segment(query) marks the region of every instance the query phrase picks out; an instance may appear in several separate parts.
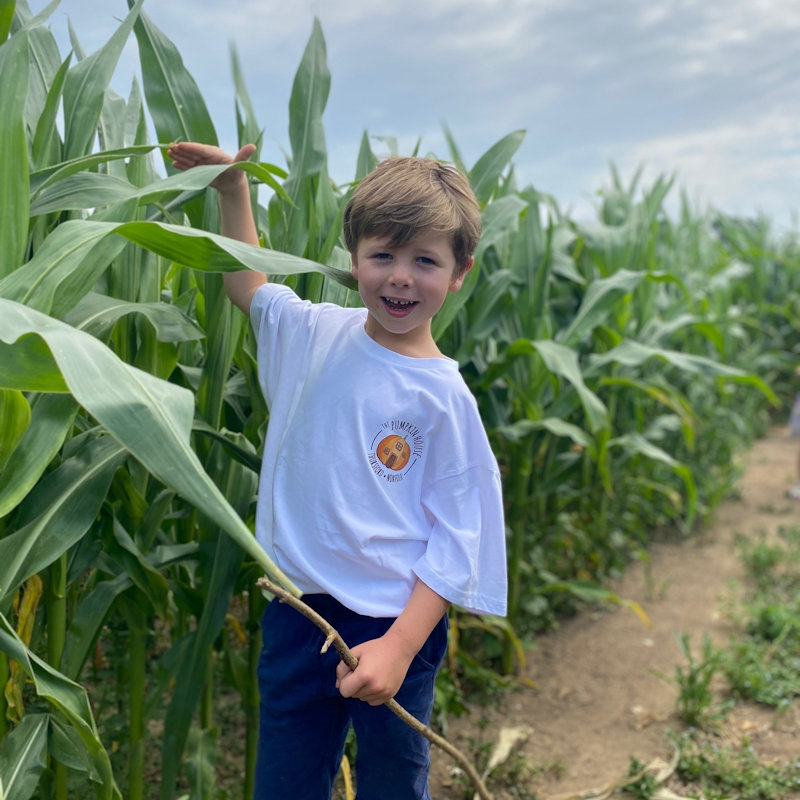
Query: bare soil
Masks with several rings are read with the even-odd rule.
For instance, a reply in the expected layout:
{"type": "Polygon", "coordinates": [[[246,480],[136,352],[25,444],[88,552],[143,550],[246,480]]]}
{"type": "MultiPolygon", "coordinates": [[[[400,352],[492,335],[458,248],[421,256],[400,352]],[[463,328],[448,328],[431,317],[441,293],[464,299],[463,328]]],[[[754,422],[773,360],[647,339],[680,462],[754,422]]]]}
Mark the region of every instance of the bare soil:
{"type": "MultiPolygon", "coordinates": [[[[680,542],[655,544],[649,551],[649,565],[634,564],[612,588],[622,597],[638,602],[650,618],[649,628],[628,608],[592,609],[562,623],[556,630],[537,639],[521,675],[536,684],[505,695],[491,708],[473,708],[470,714],[450,721],[447,737],[466,753],[475,753],[476,742],[494,741],[502,728],[528,726],[531,732],[520,748],[530,765],[559,769],[543,769],[529,788],[540,798],[581,793],[617,780],[627,773],[632,755],[645,764],[657,756],[669,761],[672,749],[667,732],[684,728],[676,712],[677,689],[653,672],[673,676],[677,665],[687,666],[675,637],[686,632],[697,654],[705,633],[716,643],[725,644],[735,629],[723,611],[744,573],[734,545],[736,534],[753,536],[763,532],[772,536],[780,526],[800,525],[800,500],[789,500],[786,493],[794,481],[798,444],[784,428],[775,428],[743,457],[744,471],[735,497],[725,501],[714,513],[714,520],[699,535],[680,542]]],[[[800,754],[800,708],[797,704],[780,715],[762,707],[739,704],[724,722],[730,738],[737,741],[746,734],[763,761],[783,762],[800,754]]],[[[438,751],[434,753],[430,790],[434,800],[464,800],[464,784],[453,775],[453,761],[438,751]]],[[[495,788],[496,800],[513,796],[495,788]]]]}

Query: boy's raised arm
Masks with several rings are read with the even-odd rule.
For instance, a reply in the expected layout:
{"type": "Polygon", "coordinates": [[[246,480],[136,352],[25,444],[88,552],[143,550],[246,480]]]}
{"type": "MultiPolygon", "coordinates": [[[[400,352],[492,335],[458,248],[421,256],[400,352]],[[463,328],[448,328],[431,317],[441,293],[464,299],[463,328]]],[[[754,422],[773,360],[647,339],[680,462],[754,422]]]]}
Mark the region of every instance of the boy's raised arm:
{"type": "MultiPolygon", "coordinates": [[[[220,210],[221,234],[257,246],[259,242],[251,206],[249,189],[246,174],[239,170],[228,170],[216,178],[211,184],[218,192],[220,210]]],[[[192,142],[180,142],[170,147],[168,154],[177,169],[185,170],[201,165],[232,163],[247,160],[256,149],[252,144],[244,145],[233,158],[216,146],[192,142]]],[[[253,294],[268,279],[261,273],[249,269],[225,274],[223,280],[228,296],[244,313],[248,315],[253,294]]]]}

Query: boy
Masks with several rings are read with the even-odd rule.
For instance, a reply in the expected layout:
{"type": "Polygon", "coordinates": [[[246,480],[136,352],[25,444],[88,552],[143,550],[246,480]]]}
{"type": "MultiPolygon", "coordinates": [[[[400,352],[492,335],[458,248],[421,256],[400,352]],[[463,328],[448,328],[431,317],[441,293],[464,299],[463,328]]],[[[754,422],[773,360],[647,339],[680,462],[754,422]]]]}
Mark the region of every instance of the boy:
{"type": "MultiPolygon", "coordinates": [[[[381,705],[392,697],[427,725],[432,710],[435,675],[446,650],[448,606],[452,601],[473,612],[506,614],[505,538],[499,474],[474,402],[453,361],[441,355],[431,334],[431,320],[449,293],[461,288],[480,234],[480,211],[464,175],[431,159],[397,158],[384,161],[357,187],[344,213],[344,235],[365,309],[350,309],[301,301],[287,286],[271,284],[258,272],[225,273],[225,288],[231,300],[250,316],[256,333],[259,381],[271,410],[258,497],[256,531],[261,545],[303,592],[303,599],[336,627],[360,663],[351,672],[333,651],[319,654],[324,637],[315,626],[288,606],[273,601],[265,611],[259,675],[261,718],[255,798],[329,799],[351,721],[357,737],[357,787],[359,800],[428,799],[429,744],[381,705]]],[[[213,183],[219,194],[222,233],[258,245],[245,174],[229,169],[213,183]]],[[[232,161],[219,148],[182,142],[168,151],[176,168],[232,161]]],[[[235,157],[236,162],[250,158],[255,148],[247,144],[235,157]]]]}

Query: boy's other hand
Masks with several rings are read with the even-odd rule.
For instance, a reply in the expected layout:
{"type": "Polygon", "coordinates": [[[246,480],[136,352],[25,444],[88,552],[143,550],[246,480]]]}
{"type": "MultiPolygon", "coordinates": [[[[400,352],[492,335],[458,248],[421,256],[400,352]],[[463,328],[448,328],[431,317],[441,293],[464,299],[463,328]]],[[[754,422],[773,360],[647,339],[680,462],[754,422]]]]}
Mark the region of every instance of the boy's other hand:
{"type": "Polygon", "coordinates": [[[352,648],[352,652],[359,662],[355,670],[351,670],[341,661],[336,670],[337,677],[336,686],[343,697],[352,697],[360,699],[373,706],[381,705],[391,698],[399,691],[415,653],[411,652],[399,641],[389,635],[365,642],[352,648]]]}
{"type": "MultiPolygon", "coordinates": [[[[216,146],[193,142],[180,142],[172,145],[166,153],[172,161],[174,167],[180,170],[186,170],[196,166],[237,163],[248,160],[256,150],[255,144],[245,144],[233,158],[216,146]]],[[[246,183],[246,174],[239,170],[227,170],[209,184],[223,194],[238,189],[241,185],[246,183]]]]}

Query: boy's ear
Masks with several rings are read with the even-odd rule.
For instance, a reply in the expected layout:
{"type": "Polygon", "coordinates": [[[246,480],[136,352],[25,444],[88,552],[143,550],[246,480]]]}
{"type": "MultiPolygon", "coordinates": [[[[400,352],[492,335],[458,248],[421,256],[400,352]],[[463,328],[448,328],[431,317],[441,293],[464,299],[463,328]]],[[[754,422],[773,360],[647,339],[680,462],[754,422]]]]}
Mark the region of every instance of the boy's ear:
{"type": "Polygon", "coordinates": [[[358,281],[358,269],[355,254],[350,253],[351,265],[351,274],[354,279],[358,281]]]}
{"type": "Polygon", "coordinates": [[[465,269],[460,273],[458,277],[453,280],[447,290],[451,292],[456,292],[460,289],[467,274],[474,264],[474,257],[471,257],[465,269]]]}

